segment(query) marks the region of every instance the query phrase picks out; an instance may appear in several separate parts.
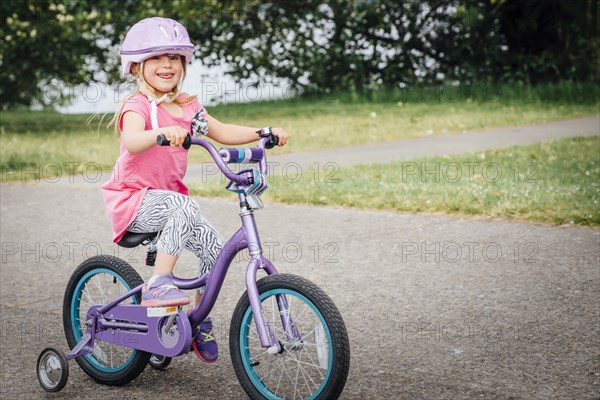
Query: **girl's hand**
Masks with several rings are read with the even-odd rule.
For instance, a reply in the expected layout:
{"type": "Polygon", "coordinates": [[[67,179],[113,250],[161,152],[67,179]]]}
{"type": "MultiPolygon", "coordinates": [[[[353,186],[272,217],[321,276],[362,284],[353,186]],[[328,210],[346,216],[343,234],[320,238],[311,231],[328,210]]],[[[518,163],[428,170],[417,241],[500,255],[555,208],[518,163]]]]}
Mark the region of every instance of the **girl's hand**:
{"type": "Polygon", "coordinates": [[[288,138],[288,134],[281,128],[272,128],[273,130],[273,134],[278,137],[278,146],[284,146],[287,142],[288,138]]]}
{"type": "Polygon", "coordinates": [[[181,146],[189,133],[187,130],[179,126],[172,126],[170,127],[162,128],[161,131],[170,142],[172,146],[181,146]]]}

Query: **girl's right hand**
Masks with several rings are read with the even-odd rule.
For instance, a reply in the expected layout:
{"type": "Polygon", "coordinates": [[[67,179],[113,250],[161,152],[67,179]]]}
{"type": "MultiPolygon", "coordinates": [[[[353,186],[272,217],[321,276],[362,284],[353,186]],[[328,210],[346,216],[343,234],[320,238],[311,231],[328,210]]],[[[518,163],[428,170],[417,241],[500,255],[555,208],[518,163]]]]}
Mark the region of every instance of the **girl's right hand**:
{"type": "Polygon", "coordinates": [[[184,142],[185,138],[189,135],[189,132],[185,129],[179,126],[172,126],[170,127],[162,128],[159,133],[163,133],[170,142],[172,146],[181,146],[184,142]]]}

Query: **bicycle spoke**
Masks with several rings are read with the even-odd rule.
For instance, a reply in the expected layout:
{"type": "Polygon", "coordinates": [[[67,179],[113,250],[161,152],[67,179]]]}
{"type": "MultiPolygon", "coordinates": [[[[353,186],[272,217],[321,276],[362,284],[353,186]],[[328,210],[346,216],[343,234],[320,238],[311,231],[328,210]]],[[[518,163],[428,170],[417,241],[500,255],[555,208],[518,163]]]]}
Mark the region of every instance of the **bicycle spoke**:
{"type": "Polygon", "coordinates": [[[321,369],[319,365],[320,364],[315,363],[312,356],[310,352],[307,351],[306,354],[310,360],[313,364],[312,364],[319,373],[324,380],[324,375],[322,374],[321,369]]]}
{"type": "Polygon", "coordinates": [[[295,381],[294,383],[296,389],[298,385],[298,380],[300,369],[300,364],[297,365],[295,381]]]}
{"type": "MultiPolygon", "coordinates": [[[[289,374],[287,369],[284,363],[284,372],[285,372],[287,376],[291,383],[292,379],[291,376],[289,374]]],[[[297,389],[297,387],[294,387],[294,398],[296,397],[297,389]]],[[[302,395],[300,393],[300,395],[302,399],[302,395]]]]}
{"type": "Polygon", "coordinates": [[[99,280],[98,275],[100,274],[96,274],[89,280],[92,281],[93,281],[97,288],[98,288],[101,299],[101,300],[104,304],[104,294],[101,286],[99,285],[98,280],[99,280]]]}
{"type": "Polygon", "coordinates": [[[308,373],[304,368],[300,367],[305,384],[309,393],[313,392],[310,386],[311,382],[314,387],[314,390],[317,390],[319,387],[308,373]]]}
{"type": "MultiPolygon", "coordinates": [[[[87,316],[87,310],[92,306],[100,304],[107,304],[111,299],[119,296],[127,292],[127,288],[119,281],[115,281],[114,276],[104,273],[93,275],[88,281],[87,281],[78,298],[80,303],[79,314],[76,318],[79,323],[79,329],[82,334],[86,331],[85,320],[87,316]],[[98,296],[100,301],[95,301],[98,296]]],[[[100,363],[108,367],[113,368],[128,360],[134,350],[106,342],[96,341],[91,355],[100,363]]],[[[128,302],[133,304],[133,296],[128,302]]]]}
{"type": "MultiPolygon", "coordinates": [[[[88,306],[92,306],[92,305],[96,304],[92,298],[91,297],[87,290],[87,283],[84,289],[83,288],[82,294],[84,294],[87,298],[88,302],[88,306]]],[[[82,299],[80,296],[80,300],[82,299]]]]}
{"type": "Polygon", "coordinates": [[[270,356],[268,364],[266,365],[268,372],[268,373],[260,379],[265,380],[267,380],[270,376],[272,373],[276,371],[276,369],[271,369],[273,362],[275,362],[275,358],[270,356]]]}
{"type": "Polygon", "coordinates": [[[280,374],[279,378],[275,392],[275,394],[276,396],[279,390],[279,387],[281,383],[281,378],[282,380],[284,370],[282,369],[281,373],[280,374]]]}

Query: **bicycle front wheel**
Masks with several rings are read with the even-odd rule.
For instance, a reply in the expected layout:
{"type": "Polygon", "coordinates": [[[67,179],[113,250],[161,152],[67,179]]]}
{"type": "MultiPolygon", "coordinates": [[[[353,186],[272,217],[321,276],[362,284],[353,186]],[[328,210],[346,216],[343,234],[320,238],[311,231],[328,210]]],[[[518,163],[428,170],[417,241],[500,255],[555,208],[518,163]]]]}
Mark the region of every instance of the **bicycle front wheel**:
{"type": "MultiPolygon", "coordinates": [[[[143,281],[139,275],[129,264],[118,258],[106,255],[101,255],[88,259],[78,266],[70,278],[65,291],[63,306],[63,321],[66,338],[69,346],[72,350],[85,334],[87,328],[85,324],[87,310],[92,306],[98,304],[105,304],[126,293],[137,286],[141,285],[143,281]]],[[[145,368],[152,354],[96,340],[92,352],[75,359],[84,371],[97,382],[108,385],[122,385],[136,378],[145,368]]],[[[124,301],[123,303],[137,304],[141,301],[139,294],[124,301]]]]}
{"type": "Polygon", "coordinates": [[[282,352],[273,355],[261,346],[247,293],[242,296],[234,312],[230,332],[230,345],[232,361],[235,372],[243,388],[251,399],[337,399],[343,390],[349,370],[350,354],[348,335],[340,313],[326,293],[313,283],[303,278],[289,274],[278,274],[263,278],[257,282],[259,293],[265,315],[282,347],[282,352]],[[278,305],[284,298],[289,312],[287,331],[284,327],[278,305]]]}

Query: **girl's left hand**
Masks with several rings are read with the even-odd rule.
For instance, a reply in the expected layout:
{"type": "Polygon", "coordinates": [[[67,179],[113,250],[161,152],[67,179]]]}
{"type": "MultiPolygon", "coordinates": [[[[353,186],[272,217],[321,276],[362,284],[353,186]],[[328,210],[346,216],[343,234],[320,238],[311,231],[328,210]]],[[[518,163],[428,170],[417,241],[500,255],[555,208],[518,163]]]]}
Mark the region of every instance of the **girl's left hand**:
{"type": "Polygon", "coordinates": [[[273,134],[278,137],[278,146],[284,146],[287,142],[288,138],[288,134],[282,129],[284,128],[272,128],[273,130],[273,134]]]}

